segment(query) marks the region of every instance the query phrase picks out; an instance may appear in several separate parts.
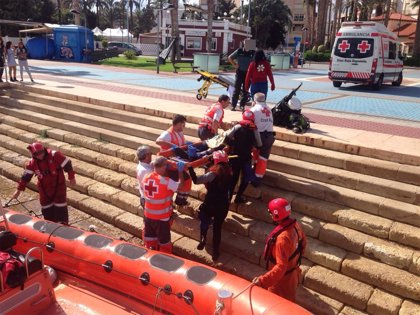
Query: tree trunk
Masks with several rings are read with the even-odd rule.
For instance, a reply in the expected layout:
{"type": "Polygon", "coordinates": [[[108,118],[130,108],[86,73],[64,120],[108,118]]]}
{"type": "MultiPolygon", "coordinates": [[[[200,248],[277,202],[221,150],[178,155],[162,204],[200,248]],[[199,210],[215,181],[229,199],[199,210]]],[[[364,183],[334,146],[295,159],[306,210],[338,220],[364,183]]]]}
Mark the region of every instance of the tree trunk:
{"type": "Polygon", "coordinates": [[[318,15],[317,28],[316,45],[320,45],[324,44],[325,40],[326,19],[327,11],[328,0],[319,0],[318,7],[318,15]]]}
{"type": "Polygon", "coordinates": [[[419,27],[420,21],[420,7],[417,19],[418,23],[417,21],[415,36],[413,50],[413,57],[420,59],[420,25],[419,27]]]}
{"type": "Polygon", "coordinates": [[[389,20],[390,15],[391,1],[392,0],[387,0],[386,5],[385,17],[384,24],[387,28],[389,20]]]}
{"type": "Polygon", "coordinates": [[[171,0],[171,4],[173,5],[173,9],[170,11],[171,21],[171,33],[172,39],[175,39],[175,41],[171,57],[171,61],[174,62],[175,60],[179,60],[181,59],[180,50],[180,40],[179,33],[178,12],[178,1],[176,0],[171,0]]]}
{"type": "Polygon", "coordinates": [[[342,0],[337,0],[336,5],[334,9],[334,14],[332,31],[331,38],[331,45],[335,44],[334,43],[336,34],[341,25],[341,14],[342,4],[342,0]]]}
{"type": "Polygon", "coordinates": [[[212,45],[212,37],[213,33],[212,28],[213,21],[214,5],[214,0],[208,0],[207,2],[208,6],[207,11],[208,20],[207,39],[207,52],[210,53],[211,53],[212,45]]]}

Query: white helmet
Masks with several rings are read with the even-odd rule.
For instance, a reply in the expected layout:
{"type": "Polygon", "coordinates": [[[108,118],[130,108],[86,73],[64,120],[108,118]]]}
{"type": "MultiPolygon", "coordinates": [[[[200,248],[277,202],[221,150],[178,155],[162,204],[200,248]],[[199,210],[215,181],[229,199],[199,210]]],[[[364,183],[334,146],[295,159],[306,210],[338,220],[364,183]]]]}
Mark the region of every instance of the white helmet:
{"type": "Polygon", "coordinates": [[[292,97],[288,102],[288,105],[290,109],[295,110],[300,110],[302,108],[302,104],[300,100],[296,97],[292,97]]]}

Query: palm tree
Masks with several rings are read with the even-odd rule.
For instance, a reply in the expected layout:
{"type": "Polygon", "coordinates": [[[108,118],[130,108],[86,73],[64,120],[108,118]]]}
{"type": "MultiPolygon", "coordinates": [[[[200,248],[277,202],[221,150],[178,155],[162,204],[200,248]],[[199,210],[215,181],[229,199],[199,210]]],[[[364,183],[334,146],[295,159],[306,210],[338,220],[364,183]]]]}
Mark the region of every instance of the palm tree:
{"type": "Polygon", "coordinates": [[[316,41],[316,45],[320,45],[324,44],[325,40],[325,28],[326,24],[328,0],[319,0],[318,7],[318,17],[317,26],[316,41]]]}
{"type": "Polygon", "coordinates": [[[104,0],[104,4],[105,2],[106,4],[104,7],[104,15],[106,18],[106,24],[105,26],[113,28],[114,26],[114,22],[118,12],[119,6],[119,2],[116,1],[118,0],[104,0]]]}
{"type": "Polygon", "coordinates": [[[96,14],[96,26],[100,27],[100,18],[103,10],[107,8],[108,8],[108,3],[104,0],[95,0],[96,14]]]}
{"type": "Polygon", "coordinates": [[[207,29],[207,52],[210,53],[211,53],[212,46],[212,42],[213,36],[212,38],[213,33],[212,29],[214,10],[215,4],[214,0],[207,0],[207,6],[208,4],[207,12],[207,16],[208,16],[207,20],[208,24],[207,29]]]}
{"type": "Polygon", "coordinates": [[[416,29],[414,42],[413,51],[413,57],[419,60],[420,60],[420,26],[419,28],[420,20],[420,0],[417,0],[413,2],[412,6],[413,8],[418,7],[419,9],[417,19],[416,29]]]}
{"type": "Polygon", "coordinates": [[[175,60],[179,60],[181,56],[180,51],[180,38],[179,33],[178,12],[178,0],[171,0],[171,5],[172,3],[173,8],[170,12],[171,18],[171,35],[173,39],[175,39],[174,47],[173,52],[171,57],[171,61],[174,62],[175,60]]]}
{"type": "Polygon", "coordinates": [[[128,5],[130,12],[130,27],[126,26],[131,30],[132,30],[134,25],[133,22],[133,7],[139,9],[141,5],[141,0],[140,1],[132,0],[128,0],[128,5]]]}

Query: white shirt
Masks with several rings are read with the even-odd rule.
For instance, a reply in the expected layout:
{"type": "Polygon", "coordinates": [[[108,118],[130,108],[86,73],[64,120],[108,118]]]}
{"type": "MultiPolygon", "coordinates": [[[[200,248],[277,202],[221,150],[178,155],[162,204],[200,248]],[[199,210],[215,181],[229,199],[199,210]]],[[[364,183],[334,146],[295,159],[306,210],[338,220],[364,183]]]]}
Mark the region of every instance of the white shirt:
{"type": "MultiPolygon", "coordinates": [[[[168,131],[163,131],[157,139],[156,141],[163,141],[171,143],[173,143],[171,135],[168,131]]],[[[173,132],[174,135],[177,139],[179,144],[181,145],[185,144],[185,138],[183,134],[183,132],[173,132]]]]}
{"type": "Polygon", "coordinates": [[[255,116],[255,125],[256,125],[259,132],[265,132],[263,131],[273,132],[273,118],[271,110],[269,106],[265,103],[261,103],[257,102],[251,109],[255,116]]]}
{"type": "Polygon", "coordinates": [[[137,179],[139,184],[138,188],[140,193],[140,196],[143,197],[144,195],[144,194],[141,183],[142,183],[143,179],[145,176],[153,171],[153,167],[149,164],[141,162],[139,162],[137,166],[137,179]]]}

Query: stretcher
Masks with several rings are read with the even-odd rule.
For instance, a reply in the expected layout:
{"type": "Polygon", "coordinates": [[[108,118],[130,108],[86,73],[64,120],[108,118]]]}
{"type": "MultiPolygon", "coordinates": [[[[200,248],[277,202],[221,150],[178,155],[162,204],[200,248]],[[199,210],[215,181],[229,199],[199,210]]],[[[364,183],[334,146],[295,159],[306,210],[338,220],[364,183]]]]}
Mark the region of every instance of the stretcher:
{"type": "MultiPolygon", "coordinates": [[[[197,99],[200,100],[207,97],[210,86],[214,83],[221,85],[227,89],[229,97],[233,98],[232,97],[234,91],[235,81],[230,77],[219,75],[212,74],[206,71],[200,70],[196,71],[201,75],[196,81],[204,81],[196,96],[197,99]]],[[[249,93],[243,90],[241,90],[239,98],[240,100],[245,92],[246,97],[246,101],[249,102],[250,98],[249,93]]]]}

